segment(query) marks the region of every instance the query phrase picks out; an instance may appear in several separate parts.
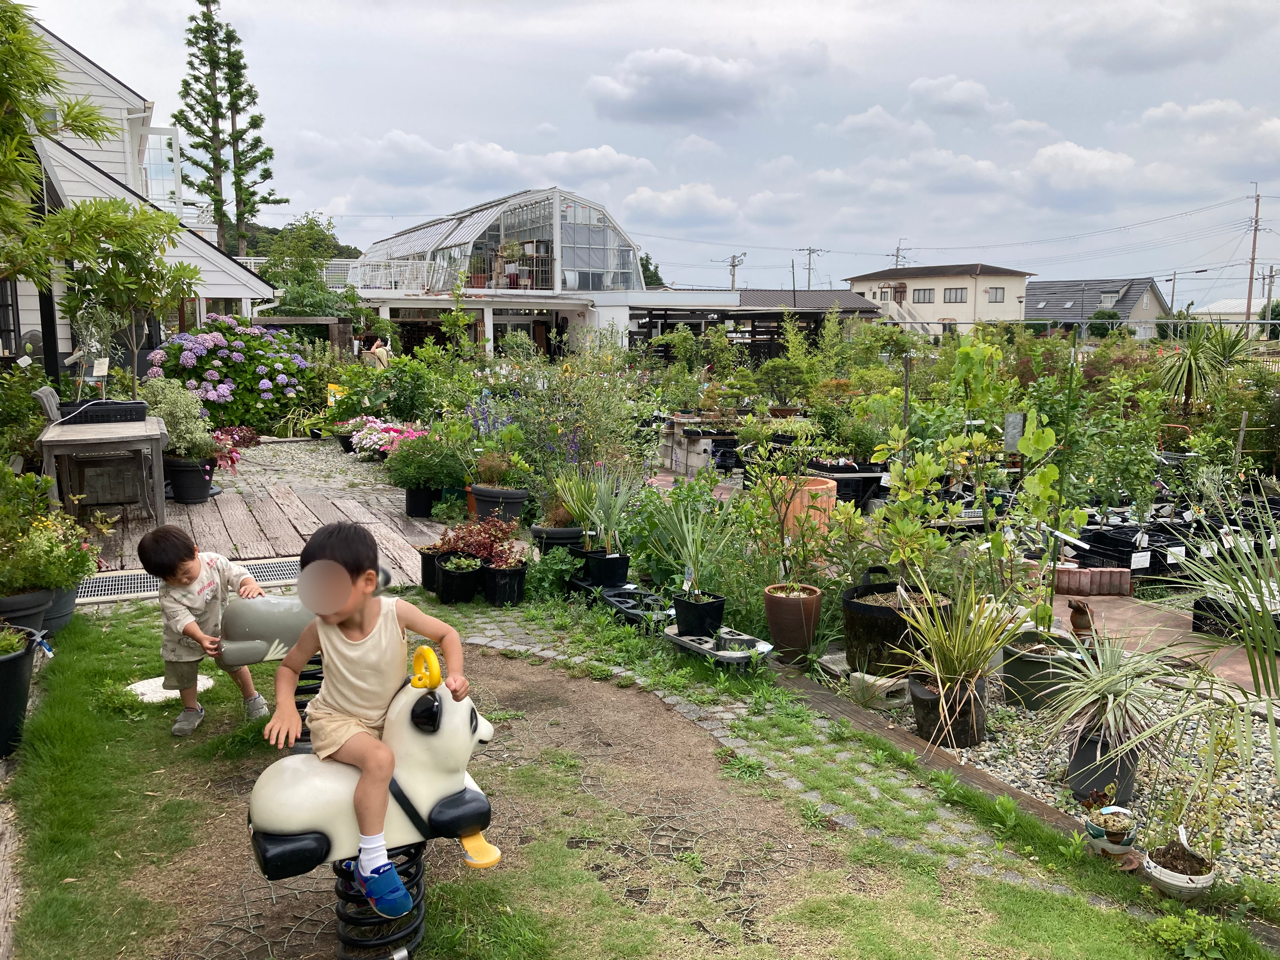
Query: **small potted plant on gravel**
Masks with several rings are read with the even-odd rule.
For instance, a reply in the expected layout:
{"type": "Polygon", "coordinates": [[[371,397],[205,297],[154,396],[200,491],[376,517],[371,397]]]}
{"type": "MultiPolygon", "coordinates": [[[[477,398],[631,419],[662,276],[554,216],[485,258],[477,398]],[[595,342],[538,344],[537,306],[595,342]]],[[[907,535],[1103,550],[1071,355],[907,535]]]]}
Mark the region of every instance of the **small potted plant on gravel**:
{"type": "Polygon", "coordinates": [[[677,500],[668,496],[653,515],[654,529],[646,547],[668,565],[684,572],[684,589],[673,599],[677,629],[681,636],[715,638],[723,623],[725,597],[702,592],[701,580],[723,550],[732,532],[732,516],[727,506],[709,509],[700,501],[689,499],[677,500]]]}
{"type": "Polygon", "coordinates": [[[519,544],[513,541],[498,545],[493,551],[490,559],[484,562],[484,591],[487,602],[492,606],[499,607],[519,604],[523,601],[527,564],[524,553],[519,544]]]}
{"type": "Polygon", "coordinates": [[[1104,853],[1114,856],[1121,856],[1130,852],[1138,831],[1138,819],[1130,809],[1114,804],[1114,786],[1110,785],[1108,791],[1094,791],[1081,803],[1085,810],[1084,823],[1090,846],[1095,852],[1104,853]]]}
{"type": "Polygon", "coordinates": [[[0,758],[9,756],[19,744],[23,722],[26,715],[38,632],[31,628],[0,625],[0,758]]]}
{"type": "Polygon", "coordinates": [[[405,508],[407,516],[430,518],[434,504],[442,500],[444,488],[460,488],[466,483],[463,464],[454,447],[436,433],[417,433],[412,437],[400,439],[386,461],[388,476],[393,484],[405,490],[405,508]]]}
{"type": "Polygon", "coordinates": [[[199,504],[208,501],[211,492],[213,471],[217,467],[219,454],[227,452],[213,439],[208,420],[202,414],[200,398],[172,379],[155,379],[145,382],[142,391],[152,414],[164,421],[168,437],[163,464],[164,474],[170,485],[174,502],[182,504],[199,504]]]}
{"type": "Polygon", "coordinates": [[[895,651],[908,662],[900,671],[908,677],[911,701],[917,725],[917,735],[928,742],[953,748],[975,746],[985,738],[987,680],[995,657],[1026,621],[1026,611],[994,597],[979,594],[972,580],[960,587],[950,603],[941,603],[924,578],[917,578],[917,588],[921,601],[905,597],[903,615],[913,636],[913,644],[895,651]]]}

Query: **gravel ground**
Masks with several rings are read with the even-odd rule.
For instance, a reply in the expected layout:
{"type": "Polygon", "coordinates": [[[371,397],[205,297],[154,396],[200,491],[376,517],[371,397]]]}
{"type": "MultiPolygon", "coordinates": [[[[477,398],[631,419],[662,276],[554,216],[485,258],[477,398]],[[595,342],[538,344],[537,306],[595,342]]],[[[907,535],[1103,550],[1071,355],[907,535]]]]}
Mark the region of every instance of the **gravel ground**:
{"type": "Polygon", "coordinates": [[[403,500],[403,492],[388,483],[384,466],[380,461],[343,453],[335,439],[317,441],[307,440],[283,442],[267,442],[243,452],[236,477],[219,474],[219,482],[243,494],[260,495],[270,485],[281,484],[289,486],[301,496],[309,492],[366,499],[372,496],[394,497],[403,500]]]}
{"type": "MultiPolygon", "coordinates": [[[[1224,847],[1217,860],[1220,870],[1228,880],[1248,876],[1272,882],[1280,881],[1280,804],[1265,721],[1253,720],[1255,750],[1250,764],[1227,775],[1230,797],[1223,814],[1224,847]]],[[[1045,723],[1036,713],[1013,707],[993,706],[989,711],[986,741],[977,747],[955,750],[957,756],[1007,783],[1075,817],[1084,812],[1071,795],[1066,782],[1068,752],[1065,744],[1052,742],[1046,735],[1045,723]]],[[[1139,771],[1134,799],[1130,805],[1146,823],[1153,767],[1145,762],[1139,771]]],[[[910,709],[895,712],[897,718],[907,729],[916,732],[910,709]]],[[[1198,764],[1194,756],[1183,756],[1188,763],[1198,764]]]]}

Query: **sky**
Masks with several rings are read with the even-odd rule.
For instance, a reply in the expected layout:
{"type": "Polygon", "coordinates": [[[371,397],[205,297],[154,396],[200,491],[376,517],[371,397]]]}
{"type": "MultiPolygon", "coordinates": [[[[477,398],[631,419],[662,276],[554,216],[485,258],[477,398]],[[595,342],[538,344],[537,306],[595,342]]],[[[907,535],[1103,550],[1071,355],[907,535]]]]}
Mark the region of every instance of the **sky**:
{"type": "MultiPolygon", "coordinates": [[[[240,33],[274,160],[275,186],[291,202],[259,218],[273,227],[308,209],[332,216],[341,240],[361,247],[416,223],[516,190],[556,185],[601,203],[676,285],[727,286],[729,255],[745,253],[739,285],[791,288],[793,259],[796,286],[844,288],[842,278],[902,264],[986,263],[1031,271],[1045,279],[1156,276],[1167,296],[1177,270],[1177,306],[1246,295],[1255,181],[1260,183],[1259,271],[1280,260],[1280,5],[1271,0],[840,0],[689,0],[444,3],[415,0],[223,0],[221,15],[240,33]]],[[[178,106],[188,0],[32,0],[33,13],[57,34],[154,102],[159,124],[178,106]]]]}

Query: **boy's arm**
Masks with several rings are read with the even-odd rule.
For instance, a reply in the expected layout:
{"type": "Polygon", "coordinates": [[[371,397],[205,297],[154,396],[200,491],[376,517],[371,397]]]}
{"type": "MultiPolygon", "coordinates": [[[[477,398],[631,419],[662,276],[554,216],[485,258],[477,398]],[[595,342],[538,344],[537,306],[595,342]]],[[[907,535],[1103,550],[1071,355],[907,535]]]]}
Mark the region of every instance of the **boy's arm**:
{"type": "Polygon", "coordinates": [[[303,630],[297,642],[285,657],[278,668],[275,677],[275,696],[276,708],[273,716],[264,729],[264,738],[271,744],[280,748],[291,747],[301,732],[302,722],[295,703],[295,693],[300,674],[306,664],[320,649],[318,632],[314,619],[303,630]]]}
{"type": "Polygon", "coordinates": [[[204,633],[195,620],[191,620],[182,629],[182,634],[199,643],[206,653],[210,656],[215,656],[220,652],[221,644],[220,639],[204,633]]]}
{"type": "Polygon", "coordinates": [[[463,651],[460,636],[454,628],[443,621],[428,615],[407,601],[397,600],[396,608],[398,621],[402,629],[408,629],[437,643],[444,657],[448,673],[445,685],[455,700],[460,701],[468,695],[469,683],[463,673],[463,651]]]}
{"type": "Polygon", "coordinates": [[[245,568],[224,557],[219,557],[225,592],[229,594],[236,590],[242,598],[247,599],[265,595],[263,590],[245,568]]]}

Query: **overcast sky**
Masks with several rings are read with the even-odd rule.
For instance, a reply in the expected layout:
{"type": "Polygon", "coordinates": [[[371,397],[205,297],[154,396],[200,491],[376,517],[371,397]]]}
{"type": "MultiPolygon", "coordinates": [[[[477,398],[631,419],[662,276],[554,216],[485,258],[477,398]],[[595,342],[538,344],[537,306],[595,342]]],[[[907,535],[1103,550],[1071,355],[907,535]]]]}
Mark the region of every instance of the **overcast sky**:
{"type": "MultiPolygon", "coordinates": [[[[712,262],[746,251],[741,284],[790,287],[793,256],[799,287],[806,284],[804,247],[817,247],[813,287],[890,265],[900,237],[911,263],[982,262],[1019,267],[1049,279],[1154,275],[1213,268],[1178,280],[1178,303],[1245,295],[1253,180],[1261,181],[1263,230],[1280,230],[1280,5],[1271,0],[1130,0],[962,2],[955,0],[735,0],[431,3],[414,0],[224,0],[222,12],[243,37],[251,79],[259,88],[279,191],[293,202],[261,218],[274,226],[307,208],[333,215],[342,240],[362,246],[416,222],[516,190],[558,184],[604,204],[674,283],[726,286],[728,269],[712,262]],[[1091,237],[1081,235],[1184,213],[1199,212],[1091,237]]],[[[49,28],[156,103],[156,116],[167,123],[184,69],[186,0],[34,0],[35,13],[49,28]]],[[[1280,237],[1260,234],[1259,263],[1280,259],[1280,237]]]]}

